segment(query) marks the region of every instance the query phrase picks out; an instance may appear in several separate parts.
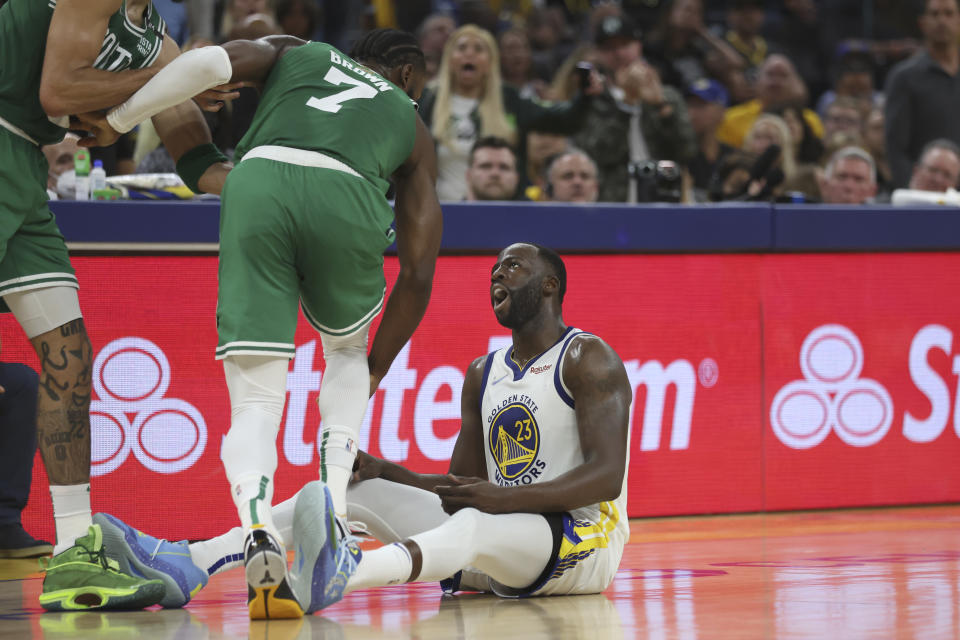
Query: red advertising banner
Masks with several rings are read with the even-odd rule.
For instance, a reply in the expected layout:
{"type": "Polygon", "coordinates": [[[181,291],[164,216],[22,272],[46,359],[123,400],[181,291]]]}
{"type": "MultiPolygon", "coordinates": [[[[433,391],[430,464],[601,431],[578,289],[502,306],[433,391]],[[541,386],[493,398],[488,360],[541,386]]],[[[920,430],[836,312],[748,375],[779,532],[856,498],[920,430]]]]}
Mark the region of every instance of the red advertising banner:
{"type": "MultiPolygon", "coordinates": [[[[960,428],[956,419],[958,356],[952,340],[960,305],[949,294],[960,286],[960,256],[949,254],[855,254],[847,255],[799,255],[567,256],[569,282],[564,314],[567,323],[601,335],[622,356],[636,396],[631,412],[629,510],[631,517],[944,501],[960,499],[960,428]]],[[[237,519],[219,457],[220,443],[229,426],[229,404],[221,366],[215,359],[216,258],[212,257],[80,257],[75,260],[86,324],[94,345],[93,456],[93,506],[169,539],[210,537],[233,525],[237,519]]],[[[465,369],[474,358],[509,342],[509,333],[495,322],[487,293],[492,257],[441,257],[428,314],[371,401],[361,432],[361,446],[372,453],[426,472],[444,472],[458,431],[460,391],[465,369]]],[[[324,370],[318,336],[301,320],[288,379],[287,405],[277,442],[279,462],[275,498],[282,501],[317,475],[318,391],[324,370]]],[[[52,537],[53,525],[45,474],[38,457],[25,523],[34,534],[52,537]]],[[[11,316],[0,321],[4,361],[39,362],[11,316]]],[[[387,259],[388,283],[397,276],[396,260],[387,259]]]]}

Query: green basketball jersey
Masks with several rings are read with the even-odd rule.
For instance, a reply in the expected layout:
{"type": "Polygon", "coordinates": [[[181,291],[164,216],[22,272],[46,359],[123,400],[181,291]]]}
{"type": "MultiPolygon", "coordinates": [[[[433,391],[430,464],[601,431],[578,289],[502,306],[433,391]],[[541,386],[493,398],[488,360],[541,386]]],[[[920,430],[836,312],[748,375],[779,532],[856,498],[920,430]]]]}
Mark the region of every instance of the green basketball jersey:
{"type": "Polygon", "coordinates": [[[250,128],[237,147],[235,160],[239,161],[246,152],[257,146],[274,145],[320,152],[340,160],[358,172],[385,194],[388,187],[387,178],[402,164],[412,150],[416,134],[416,111],[412,100],[399,88],[325,43],[314,42],[289,50],[271,70],[250,128]]]}
{"type": "MultiPolygon", "coordinates": [[[[58,119],[57,123],[48,119],[40,103],[39,92],[47,35],[56,0],[9,0],[0,10],[0,116],[26,133],[41,144],[55,143],[62,139],[66,130],[58,119]]],[[[94,64],[96,68],[109,71],[144,68],[152,65],[159,55],[167,25],[150,3],[147,7],[142,28],[127,19],[126,0],[122,0],[120,9],[110,19],[100,52],[94,64]]]]}

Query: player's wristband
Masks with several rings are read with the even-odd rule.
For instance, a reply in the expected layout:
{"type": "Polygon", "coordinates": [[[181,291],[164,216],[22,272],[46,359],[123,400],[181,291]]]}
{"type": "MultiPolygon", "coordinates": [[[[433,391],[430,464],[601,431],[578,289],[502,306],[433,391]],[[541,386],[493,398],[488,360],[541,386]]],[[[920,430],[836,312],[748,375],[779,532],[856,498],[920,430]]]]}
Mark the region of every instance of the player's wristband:
{"type": "Polygon", "coordinates": [[[213,143],[205,143],[192,148],[181,156],[176,165],[177,172],[183,180],[187,187],[195,193],[202,193],[198,184],[199,180],[209,167],[217,163],[228,162],[226,157],[213,143]]]}

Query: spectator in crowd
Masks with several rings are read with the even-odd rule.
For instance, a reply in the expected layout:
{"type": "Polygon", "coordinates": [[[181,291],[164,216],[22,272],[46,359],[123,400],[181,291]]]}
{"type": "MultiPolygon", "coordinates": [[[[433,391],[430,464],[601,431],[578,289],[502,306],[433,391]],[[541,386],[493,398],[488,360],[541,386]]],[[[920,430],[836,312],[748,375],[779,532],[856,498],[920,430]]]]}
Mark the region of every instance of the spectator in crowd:
{"type": "Polygon", "coordinates": [[[51,199],[58,199],[57,187],[60,176],[64,173],[74,169],[75,154],[78,148],[79,137],[72,133],[67,133],[61,142],[43,146],[42,150],[48,163],[48,169],[47,192],[51,199]]]}
{"type": "Polygon", "coordinates": [[[956,0],[926,0],[919,22],[924,38],[924,50],[917,55],[897,65],[886,79],[886,127],[887,155],[892,170],[894,186],[903,187],[909,182],[914,158],[918,158],[924,145],[937,138],[945,138],[960,144],[960,120],[957,116],[957,97],[960,93],[960,11],[956,0]]]}
{"type": "Polygon", "coordinates": [[[549,162],[546,173],[546,181],[545,194],[550,201],[555,202],[584,203],[596,202],[598,197],[598,172],[596,163],[584,152],[578,149],[570,149],[555,157],[549,162]]]}
{"type": "Polygon", "coordinates": [[[779,185],[770,185],[771,196],[780,194],[787,184],[791,184],[797,174],[796,158],[791,133],[789,127],[783,118],[772,114],[764,113],[758,117],[747,134],[742,149],[754,157],[760,157],[769,147],[776,145],[780,150],[779,155],[773,164],[771,168],[779,168],[782,173],[779,185]]]}
{"type": "Polygon", "coordinates": [[[727,7],[725,15],[727,29],[723,38],[742,60],[743,74],[741,79],[729,79],[727,84],[731,89],[735,103],[746,102],[754,97],[754,87],[759,69],[770,52],[768,43],[762,33],[766,13],[763,0],[730,0],[726,3],[727,7]]]}
{"type": "Polygon", "coordinates": [[[444,47],[448,39],[456,28],[456,24],[451,16],[444,14],[436,13],[428,16],[417,30],[417,35],[421,49],[423,50],[426,62],[426,71],[428,80],[433,80],[438,72],[444,47]]]}
{"type": "Polygon", "coordinates": [[[536,201],[545,200],[546,173],[545,168],[549,159],[566,151],[569,147],[569,139],[561,134],[552,134],[532,131],[527,134],[527,157],[526,174],[531,184],[525,190],[525,195],[528,200],[536,201]]]}
{"type": "MultiPolygon", "coordinates": [[[[445,47],[435,89],[425,90],[420,102],[420,113],[432,132],[438,147],[438,195],[441,201],[461,201],[467,196],[466,173],[469,152],[477,138],[493,135],[518,145],[518,167],[525,167],[525,135],[528,130],[539,130],[560,133],[573,133],[581,124],[589,101],[582,93],[574,101],[549,105],[521,98],[516,89],[503,85],[500,74],[498,49],[491,33],[472,25],[465,25],[452,34],[445,47]]],[[[598,93],[601,89],[597,80],[590,91],[598,93]]]]}
{"type": "Polygon", "coordinates": [[[284,34],[291,35],[306,40],[311,40],[318,27],[320,17],[319,8],[315,0],[276,0],[275,11],[278,24],[284,34]]]}
{"type": "Polygon", "coordinates": [[[583,129],[573,137],[575,144],[586,152],[600,168],[599,200],[613,202],[637,202],[637,181],[631,178],[629,167],[653,160],[670,160],[686,165],[697,153],[696,141],[682,96],[677,90],[663,85],[655,69],[643,59],[640,38],[632,23],[623,15],[611,15],[599,22],[595,38],[598,48],[596,55],[606,79],[607,91],[593,99],[583,129]]]}
{"type": "Polygon", "coordinates": [[[183,46],[190,34],[187,9],[182,0],[152,0],[153,7],[163,18],[167,28],[167,34],[181,47],[183,46]]]}
{"type": "Polygon", "coordinates": [[[712,178],[708,192],[709,200],[715,202],[747,199],[747,191],[751,178],[751,171],[756,161],[755,156],[741,150],[735,150],[723,158],[719,164],[712,178]]]}
{"type": "Polygon", "coordinates": [[[533,75],[540,78],[547,78],[551,77],[563,60],[567,58],[576,46],[573,42],[568,41],[567,36],[568,27],[565,14],[562,8],[557,6],[545,6],[532,10],[528,17],[526,25],[531,48],[533,75]]]}
{"type": "MultiPolygon", "coordinates": [[[[756,87],[757,97],[749,102],[731,107],[726,111],[725,118],[718,132],[718,138],[723,142],[734,147],[740,147],[748,130],[759,115],[770,106],[796,103],[803,104],[807,98],[806,89],[792,62],[783,55],[773,54],[767,58],[760,69],[756,87]]],[[[823,137],[823,125],[816,113],[806,107],[803,111],[803,116],[817,137],[823,137]]]]}
{"type": "Polygon", "coordinates": [[[0,363],[0,558],[19,558],[36,557],[51,554],[54,546],[47,542],[35,539],[22,527],[21,514],[28,501],[31,486],[33,465],[37,448],[37,404],[38,374],[26,365],[15,363],[0,363]]]}
{"type": "Polygon", "coordinates": [[[888,195],[893,190],[891,170],[886,152],[885,131],[885,119],[883,107],[873,107],[869,113],[865,121],[862,138],[865,150],[869,152],[875,161],[877,172],[878,195],[888,195]]]}
{"type": "Polygon", "coordinates": [[[644,37],[644,56],[657,70],[663,83],[680,89],[703,77],[712,76],[731,83],[730,76],[741,74],[746,65],[736,51],[722,39],[710,32],[704,24],[702,0],[670,0],[662,5],[660,23],[649,35],[644,37]]]}
{"type": "Polygon", "coordinates": [[[925,191],[942,192],[956,188],[960,179],[960,147],[952,141],[945,139],[936,139],[927,144],[914,168],[909,185],[910,189],[925,191]]]}
{"type": "Polygon", "coordinates": [[[270,0],[227,0],[220,28],[220,33],[225,40],[248,39],[255,39],[263,36],[256,31],[259,27],[257,22],[265,22],[271,25],[276,34],[280,29],[276,26],[276,18],[270,6],[270,0]],[[261,16],[258,20],[255,16],[261,16]]]}
{"type": "Polygon", "coordinates": [[[807,121],[803,117],[803,108],[794,104],[769,107],[765,112],[780,116],[789,127],[797,164],[819,164],[824,155],[824,142],[814,134],[807,121]]]}
{"type": "MultiPolygon", "coordinates": [[[[835,49],[834,42],[826,32],[822,13],[827,7],[827,3],[816,0],[783,0],[778,24],[772,25],[767,32],[768,43],[772,49],[786,56],[793,64],[812,96],[818,96],[828,88],[827,70],[831,67],[835,49]]],[[[862,6],[861,0],[856,1],[862,6]]]]}
{"type": "Polygon", "coordinates": [[[875,163],[870,154],[861,148],[851,146],[840,149],[833,154],[827,164],[820,182],[820,189],[823,204],[864,204],[872,201],[877,192],[876,173],[875,163]]]}
{"type": "Polygon", "coordinates": [[[472,147],[466,176],[468,201],[505,201],[515,199],[518,185],[517,159],[512,147],[505,139],[490,136],[479,139],[472,147]]]}
{"type": "Polygon", "coordinates": [[[689,85],[686,91],[686,104],[690,122],[698,143],[698,153],[689,164],[687,168],[693,180],[694,188],[702,192],[707,192],[712,177],[722,160],[733,148],[718,141],[716,135],[716,131],[723,119],[728,100],[727,91],[718,81],[710,79],[700,79],[689,85]]]}
{"type": "Polygon", "coordinates": [[[841,95],[827,106],[823,119],[824,131],[824,139],[829,144],[839,134],[845,134],[853,137],[862,135],[865,115],[864,106],[868,104],[856,98],[841,95]]]}
{"type": "Polygon", "coordinates": [[[846,97],[855,99],[865,102],[873,107],[883,106],[883,94],[875,89],[874,82],[874,72],[869,55],[858,51],[852,51],[841,57],[834,81],[834,88],[823,93],[817,103],[817,111],[821,118],[825,118],[827,114],[827,109],[838,97],[846,97]]]}
{"type": "Polygon", "coordinates": [[[543,81],[532,76],[532,61],[530,43],[525,30],[517,28],[511,28],[500,34],[499,43],[501,59],[500,63],[501,73],[504,83],[516,89],[521,97],[527,99],[533,99],[543,97],[546,86],[543,81]]]}

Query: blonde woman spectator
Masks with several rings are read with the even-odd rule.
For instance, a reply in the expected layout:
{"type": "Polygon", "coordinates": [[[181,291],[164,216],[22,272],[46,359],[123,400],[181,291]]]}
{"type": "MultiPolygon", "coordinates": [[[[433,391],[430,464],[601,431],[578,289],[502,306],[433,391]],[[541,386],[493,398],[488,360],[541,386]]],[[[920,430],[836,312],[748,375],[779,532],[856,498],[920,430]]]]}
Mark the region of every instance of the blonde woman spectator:
{"type": "MultiPolygon", "coordinates": [[[[474,25],[467,25],[455,30],[445,45],[435,89],[424,91],[420,106],[420,113],[433,134],[438,148],[438,195],[441,201],[462,201],[468,192],[465,178],[470,150],[478,138],[494,135],[518,145],[518,168],[526,168],[525,133],[530,130],[571,133],[579,127],[587,102],[582,96],[571,102],[549,105],[521,97],[515,88],[503,85],[500,72],[498,47],[490,33],[474,25]]],[[[525,176],[521,176],[521,184],[525,183],[525,176]]]]}
{"type": "Polygon", "coordinates": [[[745,151],[758,157],[772,145],[777,145],[781,148],[780,156],[776,164],[784,174],[784,184],[789,184],[797,173],[797,167],[793,141],[789,127],[782,117],[771,114],[761,114],[747,133],[742,148],[745,151]]]}

